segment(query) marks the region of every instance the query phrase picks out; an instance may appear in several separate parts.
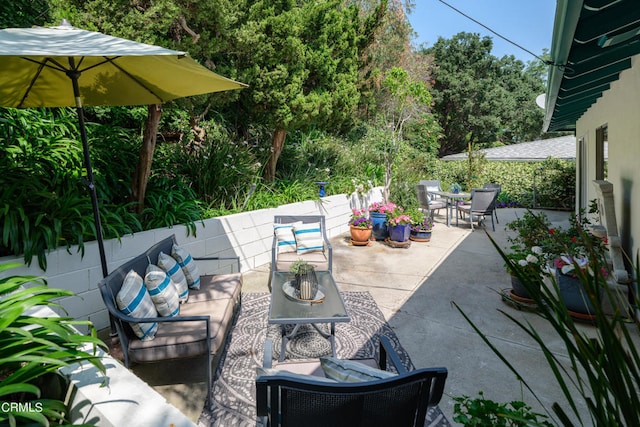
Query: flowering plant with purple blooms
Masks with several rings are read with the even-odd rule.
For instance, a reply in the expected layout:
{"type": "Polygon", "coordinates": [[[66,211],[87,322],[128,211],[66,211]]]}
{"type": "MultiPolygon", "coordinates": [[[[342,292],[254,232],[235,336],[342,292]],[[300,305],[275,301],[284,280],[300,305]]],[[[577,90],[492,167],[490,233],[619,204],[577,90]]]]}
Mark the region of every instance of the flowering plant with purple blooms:
{"type": "Polygon", "coordinates": [[[412,222],[411,231],[418,232],[425,232],[432,231],[434,224],[434,222],[432,218],[428,215],[426,215],[424,220],[418,223],[412,222]]]}
{"type": "Polygon", "coordinates": [[[371,228],[372,224],[371,220],[366,216],[366,210],[361,210],[353,209],[350,221],[349,220],[349,225],[359,228],[371,228]]]}
{"type": "Polygon", "coordinates": [[[384,203],[380,202],[374,202],[368,208],[369,212],[377,212],[381,213],[388,214],[394,211],[397,207],[398,206],[391,202],[384,203]]]}

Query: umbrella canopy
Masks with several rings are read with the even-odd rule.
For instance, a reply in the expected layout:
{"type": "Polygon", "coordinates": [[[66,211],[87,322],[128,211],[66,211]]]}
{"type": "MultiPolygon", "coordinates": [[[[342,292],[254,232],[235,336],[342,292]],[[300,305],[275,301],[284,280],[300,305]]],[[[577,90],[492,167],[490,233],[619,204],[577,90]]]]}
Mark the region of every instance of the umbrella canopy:
{"type": "Polygon", "coordinates": [[[242,88],[247,85],[220,76],[200,65],[185,53],[75,28],[68,24],[55,27],[17,28],[0,30],[0,106],[17,108],[77,106],[76,100],[70,86],[69,73],[77,72],[81,104],[93,106],[137,105],[160,104],[181,97],[242,88]]]}
{"type": "Polygon", "coordinates": [[[188,57],[186,53],[75,28],[65,21],[58,27],[0,29],[0,106],[15,108],[75,106],[78,114],[80,135],[82,143],[85,167],[87,172],[87,185],[91,196],[94,219],[103,275],[108,275],[97,197],[91,165],[84,121],[83,105],[102,106],[159,104],[181,97],[242,88],[247,86],[226,78],[212,72],[188,57]]]}

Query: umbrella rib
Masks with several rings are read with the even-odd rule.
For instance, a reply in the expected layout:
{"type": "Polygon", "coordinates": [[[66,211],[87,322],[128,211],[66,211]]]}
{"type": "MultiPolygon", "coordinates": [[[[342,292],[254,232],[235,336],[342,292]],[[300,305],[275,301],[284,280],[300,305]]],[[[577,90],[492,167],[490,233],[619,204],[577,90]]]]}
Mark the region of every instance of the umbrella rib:
{"type": "MultiPolygon", "coordinates": [[[[46,59],[44,63],[39,61],[31,60],[30,58],[26,58],[22,58],[35,63],[39,65],[37,71],[30,82],[23,95],[17,107],[21,108],[23,104],[34,85],[42,71],[45,66],[49,66],[46,63],[46,59]]],[[[55,68],[56,67],[50,67],[55,68]]]]}
{"type": "Polygon", "coordinates": [[[139,85],[146,90],[152,95],[158,99],[158,103],[164,103],[164,99],[149,88],[141,81],[131,74],[126,70],[119,66],[113,59],[117,59],[120,57],[109,58],[105,56],[106,61],[111,63],[115,67],[139,85]]]}

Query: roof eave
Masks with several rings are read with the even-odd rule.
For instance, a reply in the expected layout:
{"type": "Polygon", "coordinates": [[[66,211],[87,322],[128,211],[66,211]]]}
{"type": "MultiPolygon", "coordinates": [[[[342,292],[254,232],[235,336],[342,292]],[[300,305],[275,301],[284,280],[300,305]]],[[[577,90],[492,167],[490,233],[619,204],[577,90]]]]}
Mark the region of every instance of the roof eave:
{"type": "Polygon", "coordinates": [[[543,125],[543,132],[549,131],[562,80],[565,72],[565,66],[567,63],[584,0],[558,0],[557,2],[550,54],[550,58],[552,63],[549,67],[549,75],[546,96],[545,115],[543,125]]]}

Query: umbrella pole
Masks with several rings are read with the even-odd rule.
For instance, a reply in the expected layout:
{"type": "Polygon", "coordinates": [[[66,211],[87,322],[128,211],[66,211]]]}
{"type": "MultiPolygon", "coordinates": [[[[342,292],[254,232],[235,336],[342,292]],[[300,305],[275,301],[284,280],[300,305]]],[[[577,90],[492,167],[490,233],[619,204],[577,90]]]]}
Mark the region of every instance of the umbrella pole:
{"type": "Polygon", "coordinates": [[[108,274],[106,257],[103,239],[101,222],[98,205],[97,195],[90,158],[84,118],[84,113],[80,96],[78,81],[80,72],[73,70],[66,72],[72,82],[76,105],[76,109],[79,121],[80,134],[83,148],[84,161],[87,174],[87,186],[90,192],[93,210],[94,222],[96,229],[96,236],[99,250],[102,272],[105,278],[108,274]]]}

